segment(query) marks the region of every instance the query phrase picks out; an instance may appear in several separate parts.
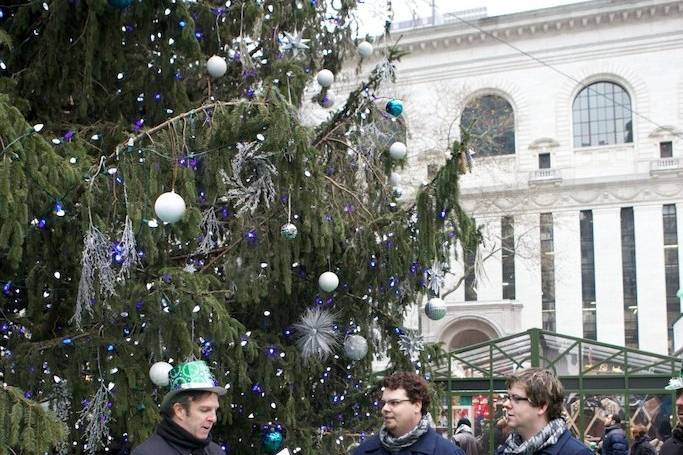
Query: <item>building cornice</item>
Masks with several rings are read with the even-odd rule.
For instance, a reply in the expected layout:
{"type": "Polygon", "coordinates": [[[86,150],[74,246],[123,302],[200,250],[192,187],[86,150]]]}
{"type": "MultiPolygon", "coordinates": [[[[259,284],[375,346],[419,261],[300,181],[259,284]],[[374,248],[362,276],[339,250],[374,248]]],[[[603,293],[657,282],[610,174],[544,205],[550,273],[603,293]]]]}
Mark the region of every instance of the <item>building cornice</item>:
{"type": "Polygon", "coordinates": [[[541,187],[519,187],[515,188],[505,187],[474,190],[462,189],[460,194],[461,202],[468,212],[485,217],[513,213],[537,213],[550,210],[555,211],[616,207],[636,204],[641,205],[670,203],[683,201],[683,190],[682,179],[679,173],[652,177],[648,175],[637,175],[609,178],[605,177],[565,180],[559,185],[545,185],[541,187]]]}
{"type": "Polygon", "coordinates": [[[411,30],[401,31],[400,49],[408,51],[445,49],[463,47],[470,48],[474,45],[493,42],[498,38],[507,41],[534,38],[554,33],[578,32],[586,30],[617,25],[630,25],[634,23],[672,17],[676,15],[683,15],[683,1],[659,0],[622,0],[618,2],[607,0],[598,0],[501,16],[489,17],[467,21],[484,32],[460,22],[411,30]]]}

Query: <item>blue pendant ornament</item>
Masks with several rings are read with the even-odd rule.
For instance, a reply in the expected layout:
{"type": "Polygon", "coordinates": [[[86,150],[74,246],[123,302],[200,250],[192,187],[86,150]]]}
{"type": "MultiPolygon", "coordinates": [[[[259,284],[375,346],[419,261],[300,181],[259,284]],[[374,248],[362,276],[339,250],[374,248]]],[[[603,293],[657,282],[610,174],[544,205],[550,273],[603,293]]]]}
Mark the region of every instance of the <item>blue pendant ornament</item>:
{"type": "Polygon", "coordinates": [[[398,117],[402,114],[403,110],[403,102],[397,99],[392,99],[386,103],[385,109],[388,113],[394,117],[398,117]]]}
{"type": "Polygon", "coordinates": [[[267,454],[272,455],[276,453],[280,450],[283,445],[284,439],[283,432],[276,430],[265,433],[262,440],[262,445],[263,449],[267,454]]]}
{"type": "Polygon", "coordinates": [[[108,0],[109,5],[117,9],[124,9],[130,6],[133,2],[133,0],[108,0]]]}

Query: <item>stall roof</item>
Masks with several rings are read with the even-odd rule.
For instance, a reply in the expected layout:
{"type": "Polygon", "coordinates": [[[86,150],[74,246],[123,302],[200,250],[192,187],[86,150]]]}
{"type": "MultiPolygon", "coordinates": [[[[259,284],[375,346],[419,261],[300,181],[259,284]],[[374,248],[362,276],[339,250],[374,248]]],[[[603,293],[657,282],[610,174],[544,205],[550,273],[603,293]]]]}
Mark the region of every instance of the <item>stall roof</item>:
{"type": "Polygon", "coordinates": [[[677,375],[681,368],[681,359],[673,357],[556,333],[534,328],[523,332],[474,345],[450,352],[435,362],[436,366],[433,379],[437,380],[474,378],[485,379],[502,378],[511,374],[517,369],[534,366],[550,368],[560,377],[611,376],[620,376],[659,377],[677,375]]]}

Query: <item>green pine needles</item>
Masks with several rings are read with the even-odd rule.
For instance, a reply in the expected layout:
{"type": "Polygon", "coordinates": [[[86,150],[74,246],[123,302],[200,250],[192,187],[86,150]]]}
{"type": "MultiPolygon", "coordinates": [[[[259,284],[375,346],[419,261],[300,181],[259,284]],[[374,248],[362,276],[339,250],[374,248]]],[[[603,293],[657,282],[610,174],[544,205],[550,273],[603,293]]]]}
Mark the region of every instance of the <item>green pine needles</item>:
{"type": "Polygon", "coordinates": [[[0,454],[4,455],[17,453],[32,454],[43,454],[63,441],[66,434],[66,428],[63,422],[59,421],[51,412],[45,410],[41,404],[24,397],[22,391],[17,388],[9,386],[0,386],[0,429],[0,454]]]}

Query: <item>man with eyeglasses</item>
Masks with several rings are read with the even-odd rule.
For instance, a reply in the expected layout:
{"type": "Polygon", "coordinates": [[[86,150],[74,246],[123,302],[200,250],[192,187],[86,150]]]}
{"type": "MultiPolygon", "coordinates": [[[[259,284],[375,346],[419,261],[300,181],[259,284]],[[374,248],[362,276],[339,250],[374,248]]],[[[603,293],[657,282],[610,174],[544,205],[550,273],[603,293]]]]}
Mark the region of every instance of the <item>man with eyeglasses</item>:
{"type": "Polygon", "coordinates": [[[675,391],[676,395],[675,403],[678,425],[673,429],[671,437],[664,442],[659,452],[660,455],[683,455],[683,369],[679,376],[671,378],[668,385],[664,389],[670,391],[675,391]]]}
{"type": "Polygon", "coordinates": [[[537,454],[550,455],[592,455],[591,451],[570,433],[562,416],[562,408],[564,397],[564,388],[552,372],[546,369],[531,368],[519,371],[507,378],[506,384],[508,392],[504,397],[503,405],[506,412],[508,425],[512,432],[504,443],[497,449],[497,455],[510,455],[514,454],[525,455],[537,454]]]}
{"type": "Polygon", "coordinates": [[[363,455],[367,454],[378,455],[405,455],[413,453],[418,453],[428,455],[464,455],[462,450],[438,434],[430,425],[430,420],[427,414],[430,402],[430,395],[428,385],[424,378],[414,373],[408,372],[398,372],[384,378],[381,404],[381,411],[384,422],[378,434],[369,438],[353,451],[353,455],[363,455]]]}

